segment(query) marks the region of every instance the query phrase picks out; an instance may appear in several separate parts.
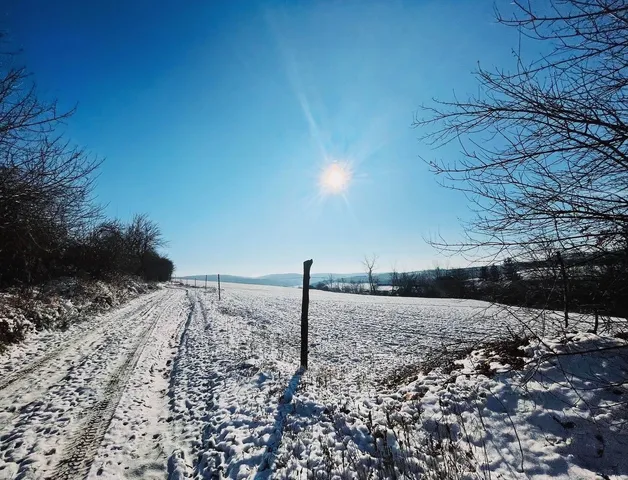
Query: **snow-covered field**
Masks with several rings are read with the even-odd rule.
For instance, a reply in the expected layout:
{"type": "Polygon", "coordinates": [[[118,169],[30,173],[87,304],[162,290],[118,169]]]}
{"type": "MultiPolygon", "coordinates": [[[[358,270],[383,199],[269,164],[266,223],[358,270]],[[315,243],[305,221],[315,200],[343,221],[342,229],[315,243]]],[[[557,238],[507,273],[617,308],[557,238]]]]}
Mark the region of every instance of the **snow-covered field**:
{"type": "Polygon", "coordinates": [[[620,452],[627,447],[622,422],[627,420],[628,349],[623,339],[586,334],[557,337],[560,316],[509,311],[476,301],[361,296],[311,291],[309,371],[298,370],[301,293],[300,289],[223,283],[220,302],[213,283],[206,288],[169,287],[132,301],[122,308],[71,327],[66,333],[39,333],[0,357],[0,478],[450,478],[526,478],[531,477],[594,478],[596,474],[626,476],[628,468],[620,452]],[[509,352],[478,351],[445,371],[421,372],[411,367],[426,358],[515,332],[526,333],[530,327],[548,338],[509,352]],[[574,349],[609,348],[589,355],[572,355],[574,349]]]}

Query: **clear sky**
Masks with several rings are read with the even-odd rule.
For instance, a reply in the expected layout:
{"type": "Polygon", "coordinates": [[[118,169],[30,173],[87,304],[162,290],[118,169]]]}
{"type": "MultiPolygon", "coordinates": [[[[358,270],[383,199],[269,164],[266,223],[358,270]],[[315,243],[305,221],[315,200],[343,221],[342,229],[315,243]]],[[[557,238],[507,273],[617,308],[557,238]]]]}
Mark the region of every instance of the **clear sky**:
{"type": "MultiPolygon", "coordinates": [[[[358,272],[363,255],[378,253],[380,270],[427,268],[448,262],[423,240],[438,233],[453,239],[461,233],[458,219],[469,215],[464,196],[440,187],[420,158],[454,158],[458,153],[456,145],[435,151],[417,140],[421,133],[410,126],[419,105],[478,90],[471,73],[479,60],[484,67],[509,63],[516,33],[494,23],[493,0],[425,1],[143,1],[67,1],[19,0],[0,6],[0,27],[7,32],[11,44],[23,49],[22,60],[33,74],[42,95],[79,109],[68,125],[69,138],[104,158],[96,193],[109,215],[127,220],[134,212],[146,212],[159,223],[169,244],[165,250],[177,265],[177,274],[224,273],[250,275],[299,271],[304,258],[314,258],[313,271],[358,272]],[[351,179],[336,178],[341,193],[321,189],[320,176],[334,161],[350,172],[351,179]]],[[[497,0],[498,8],[510,8],[507,0],[497,0]]]]}

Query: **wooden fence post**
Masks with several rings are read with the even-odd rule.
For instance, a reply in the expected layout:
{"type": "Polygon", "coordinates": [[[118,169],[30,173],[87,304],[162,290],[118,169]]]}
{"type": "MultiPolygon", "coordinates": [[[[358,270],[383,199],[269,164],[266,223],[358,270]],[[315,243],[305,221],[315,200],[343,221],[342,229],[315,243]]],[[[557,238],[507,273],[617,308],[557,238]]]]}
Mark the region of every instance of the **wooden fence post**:
{"type": "Polygon", "coordinates": [[[303,274],[302,308],[301,323],[301,366],[304,370],[308,368],[308,319],[309,297],[310,270],[313,263],[312,259],[304,261],[303,266],[304,271],[303,274]]]}
{"type": "Polygon", "coordinates": [[[220,274],[217,275],[218,287],[218,292],[219,300],[221,300],[221,289],[220,274]]]}

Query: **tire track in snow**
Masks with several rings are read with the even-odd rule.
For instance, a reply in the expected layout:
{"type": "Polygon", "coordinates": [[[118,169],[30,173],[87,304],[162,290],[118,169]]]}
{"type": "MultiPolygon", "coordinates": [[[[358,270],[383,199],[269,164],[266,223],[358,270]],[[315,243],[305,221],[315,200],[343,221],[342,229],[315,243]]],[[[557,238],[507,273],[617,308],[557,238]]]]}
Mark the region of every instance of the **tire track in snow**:
{"type": "Polygon", "coordinates": [[[122,478],[136,478],[162,480],[165,476],[168,455],[175,449],[168,392],[173,365],[180,343],[181,334],[189,312],[189,303],[183,290],[177,289],[176,298],[164,320],[160,322],[154,335],[145,347],[138,363],[127,381],[121,398],[112,420],[95,457],[87,478],[94,479],[118,480],[122,478]]]}
{"type": "MultiPolygon", "coordinates": [[[[104,397],[91,408],[84,426],[74,434],[73,439],[66,450],[63,458],[59,463],[51,479],[66,479],[83,478],[87,476],[99,447],[112,419],[123,392],[124,386],[138,362],[146,345],[160,321],[169,312],[171,304],[163,307],[162,311],[155,319],[141,334],[135,346],[127,355],[124,361],[111,376],[104,389],[104,397]]],[[[171,295],[166,301],[170,303],[175,295],[171,295]]]]}
{"type": "MultiPolygon", "coordinates": [[[[61,356],[67,351],[73,349],[80,337],[97,335],[108,330],[113,323],[119,321],[119,316],[126,316],[133,317],[141,310],[146,308],[146,304],[142,303],[130,312],[126,312],[115,315],[105,325],[98,325],[93,329],[87,332],[81,331],[76,334],[73,338],[64,342],[25,367],[9,374],[0,379],[0,391],[9,387],[18,380],[23,380],[25,376],[32,374],[41,367],[61,356]]],[[[148,315],[155,305],[151,305],[139,316],[142,317],[148,315]]]]}
{"type": "MultiPolygon", "coordinates": [[[[4,385],[3,397],[10,401],[0,408],[0,432],[5,432],[6,427],[11,425],[18,426],[24,422],[15,420],[20,416],[32,414],[41,406],[41,399],[49,395],[54,395],[61,385],[69,381],[75,372],[94,367],[94,363],[107,353],[107,349],[117,344],[117,340],[121,333],[133,326],[127,320],[141,311],[135,323],[149,317],[155,308],[154,296],[150,295],[143,298],[139,305],[134,305],[130,312],[125,308],[113,313],[105,323],[84,333],[87,338],[76,338],[66,342],[52,353],[40,358],[11,376],[10,382],[4,385]],[[68,356],[63,363],[53,363],[58,357],[68,356]],[[85,349],[86,353],[77,358],[76,354],[85,349]]],[[[0,440],[0,453],[5,449],[0,440]]],[[[73,407],[74,411],[81,408],[80,404],[73,407]]],[[[13,434],[9,434],[1,437],[12,438],[13,434]]]]}

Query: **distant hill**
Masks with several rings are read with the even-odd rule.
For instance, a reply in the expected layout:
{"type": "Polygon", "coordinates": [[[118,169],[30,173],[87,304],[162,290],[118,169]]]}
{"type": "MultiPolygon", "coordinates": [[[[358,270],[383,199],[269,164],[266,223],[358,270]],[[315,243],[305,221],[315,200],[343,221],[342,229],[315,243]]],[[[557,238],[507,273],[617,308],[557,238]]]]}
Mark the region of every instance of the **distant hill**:
{"type": "MultiPolygon", "coordinates": [[[[276,282],[277,285],[296,286],[302,286],[302,274],[298,273],[287,273],[285,274],[272,274],[259,277],[253,277],[254,280],[259,280],[276,282]]],[[[314,284],[319,282],[328,280],[330,273],[315,273],[310,275],[310,283],[314,284]]],[[[334,279],[345,278],[348,280],[357,277],[364,275],[355,273],[349,274],[337,274],[333,273],[334,279]]]]}
{"type": "MultiPolygon", "coordinates": [[[[221,281],[229,283],[254,284],[275,286],[292,287],[297,287],[302,286],[302,274],[298,273],[283,273],[281,274],[271,274],[257,277],[235,276],[233,275],[221,274],[221,281]]],[[[354,273],[344,274],[332,273],[335,282],[346,283],[368,283],[368,276],[364,273],[354,273]]],[[[477,278],[480,273],[480,266],[474,266],[457,269],[439,269],[441,275],[447,275],[456,270],[460,270],[465,272],[467,278],[477,278]]],[[[377,277],[381,286],[390,286],[392,283],[392,272],[377,272],[377,277]]],[[[315,285],[320,282],[327,282],[331,273],[315,273],[311,275],[310,285],[315,285]]],[[[414,274],[432,276],[436,275],[437,270],[432,269],[409,272],[414,274]]],[[[205,274],[181,277],[179,278],[190,279],[205,280],[205,274]]],[[[217,274],[207,275],[209,281],[217,281],[217,274]]],[[[530,264],[519,264],[519,268],[522,268],[530,264]]]]}
{"type": "MultiPolygon", "coordinates": [[[[271,274],[258,277],[234,276],[236,275],[221,274],[221,282],[232,283],[267,285],[274,286],[295,287],[302,286],[303,279],[302,274],[296,273],[286,273],[284,274],[271,274]]],[[[344,280],[344,282],[357,282],[364,283],[368,280],[365,274],[355,273],[350,274],[332,274],[336,281],[344,280]]],[[[329,277],[330,273],[317,273],[311,275],[310,284],[313,285],[322,281],[327,281],[329,277]]],[[[390,284],[390,273],[382,273],[378,275],[381,285],[390,284]]],[[[205,274],[179,277],[185,279],[205,281],[205,274]]],[[[217,278],[216,274],[207,275],[207,281],[217,282],[217,278]]]]}
{"type": "MultiPolygon", "coordinates": [[[[293,287],[302,286],[303,279],[302,274],[292,273],[284,274],[272,274],[259,277],[250,277],[221,274],[221,282],[232,283],[265,285],[276,286],[293,287]]],[[[314,284],[328,279],[329,274],[312,274],[310,284],[314,284]]],[[[196,275],[179,277],[185,279],[204,281],[206,276],[204,275],[196,275]]],[[[217,274],[207,275],[207,281],[217,282],[217,274]]],[[[333,278],[339,278],[335,274],[333,278]]]]}
{"type": "MultiPolygon", "coordinates": [[[[229,283],[252,284],[279,286],[295,286],[294,282],[262,278],[260,277],[257,278],[231,275],[221,274],[221,282],[229,283]]],[[[185,276],[179,278],[194,280],[204,281],[206,277],[205,275],[193,275],[191,276],[185,276]]],[[[217,274],[207,275],[207,281],[217,282],[217,274]]]]}

